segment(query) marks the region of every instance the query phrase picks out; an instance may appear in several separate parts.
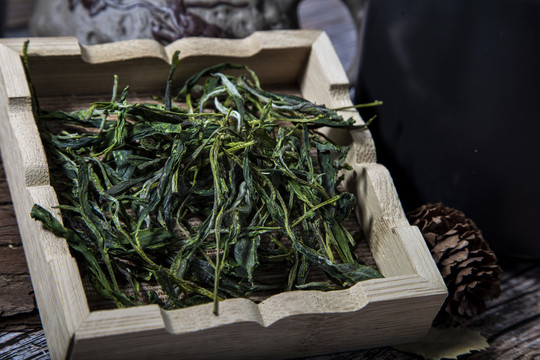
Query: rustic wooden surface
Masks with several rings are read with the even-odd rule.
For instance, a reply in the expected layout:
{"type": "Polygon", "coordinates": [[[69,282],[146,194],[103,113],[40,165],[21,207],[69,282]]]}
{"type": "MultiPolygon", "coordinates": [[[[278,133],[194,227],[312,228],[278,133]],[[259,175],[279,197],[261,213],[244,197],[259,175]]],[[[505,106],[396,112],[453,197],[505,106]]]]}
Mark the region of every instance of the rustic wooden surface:
{"type": "Polygon", "coordinates": [[[3,167],[0,170],[0,287],[3,291],[0,291],[0,331],[21,331],[39,328],[41,325],[36,307],[29,275],[20,238],[3,167]]]}
{"type": "MultiPolygon", "coordinates": [[[[465,324],[464,328],[477,330],[489,340],[490,348],[486,351],[474,353],[460,358],[470,360],[505,359],[540,359],[540,262],[501,258],[501,265],[503,269],[502,284],[502,296],[490,302],[486,312],[465,324]]],[[[31,285],[27,271],[20,269],[26,267],[23,253],[19,250],[21,245],[2,168],[0,172],[0,249],[9,255],[2,258],[2,265],[0,269],[0,280],[13,279],[9,290],[0,285],[3,290],[0,294],[0,359],[33,359],[45,360],[50,359],[46,343],[32,295],[31,285]]],[[[308,358],[312,360],[337,360],[384,359],[411,360],[417,357],[402,353],[388,347],[308,358]]]]}
{"type": "MultiPolygon", "coordinates": [[[[540,359],[540,264],[536,262],[502,258],[501,263],[503,268],[502,293],[501,297],[491,302],[486,313],[468,322],[463,327],[480,331],[489,340],[491,347],[488,351],[476,353],[462,358],[479,360],[492,359],[540,359]]],[[[48,350],[35,305],[30,282],[13,213],[12,206],[2,169],[0,172],[0,290],[0,355],[0,359],[49,359],[48,350]]],[[[355,352],[351,352],[308,358],[313,360],[362,359],[416,359],[416,357],[401,353],[391,348],[379,348],[355,352]]],[[[332,39],[343,38],[343,22],[336,18],[330,24],[329,34],[332,39]]],[[[308,19],[304,26],[318,28],[317,22],[324,21],[325,13],[334,16],[328,7],[325,11],[316,11],[311,15],[321,17],[320,19],[308,19]]],[[[339,55],[344,54],[340,47],[351,49],[346,40],[340,44],[334,43],[339,55]]],[[[312,9],[329,0],[305,1],[312,9]]]]}

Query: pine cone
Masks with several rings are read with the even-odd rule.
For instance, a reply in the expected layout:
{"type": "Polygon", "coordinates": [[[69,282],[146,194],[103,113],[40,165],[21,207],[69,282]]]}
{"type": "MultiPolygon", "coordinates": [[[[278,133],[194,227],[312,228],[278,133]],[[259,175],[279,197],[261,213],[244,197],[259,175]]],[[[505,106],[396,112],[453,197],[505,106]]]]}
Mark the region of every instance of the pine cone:
{"type": "Polygon", "coordinates": [[[424,205],[413,211],[407,213],[410,223],[419,227],[425,239],[433,257],[447,286],[449,294],[434,322],[435,326],[455,326],[485,311],[485,302],[499,296],[501,291],[500,286],[501,269],[497,263],[497,258],[488,245],[475,223],[461,212],[438,203],[424,205]]]}

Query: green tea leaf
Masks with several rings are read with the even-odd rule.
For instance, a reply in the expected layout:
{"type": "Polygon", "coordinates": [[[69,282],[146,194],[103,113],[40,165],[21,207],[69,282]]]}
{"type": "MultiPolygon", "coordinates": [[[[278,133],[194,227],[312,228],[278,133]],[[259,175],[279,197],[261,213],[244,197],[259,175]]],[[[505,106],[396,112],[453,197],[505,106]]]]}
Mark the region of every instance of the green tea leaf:
{"type": "Polygon", "coordinates": [[[253,286],[254,282],[253,277],[253,272],[255,268],[258,264],[258,255],[257,251],[260,244],[260,236],[256,236],[252,238],[244,238],[237,240],[237,241],[234,247],[234,253],[235,259],[240,266],[244,269],[248,276],[249,281],[253,286]]]}
{"type": "Polygon", "coordinates": [[[169,240],[174,239],[174,235],[170,233],[167,229],[163,228],[153,228],[149,229],[145,229],[139,232],[139,241],[142,247],[144,248],[159,244],[165,245],[169,240]]]}
{"type": "Polygon", "coordinates": [[[174,73],[181,64],[177,51],[173,56],[164,95],[158,104],[128,102],[129,86],[118,95],[118,77],[114,77],[111,101],[93,102],[89,108],[67,113],[60,110],[40,115],[40,129],[47,153],[62,175],[51,177],[62,199],[61,211],[66,227],[41,208],[35,207],[32,216],[57,235],[65,238],[87,267],[90,280],[98,292],[121,306],[139,305],[144,298],[169,310],[212,301],[217,315],[219,301],[231,297],[247,297],[287,290],[325,290],[340,289],[359,281],[382,276],[377,271],[359,263],[354,253],[355,240],[342,223],[350,217],[356,201],[354,195],[338,190],[347,166],[345,161],[349,148],[331,142],[313,129],[323,126],[353,128],[352,119],[345,120],[335,111],[297,96],[269,92],[262,89],[256,74],[244,65],[218,64],[195,74],[182,84],[176,98],[171,95],[175,86],[174,73]],[[270,283],[263,274],[279,269],[283,282],[270,283]],[[145,293],[142,286],[150,281],[161,287],[161,298],[154,292],[145,293]],[[312,281],[312,269],[322,269],[327,276],[323,281],[312,281]]]}

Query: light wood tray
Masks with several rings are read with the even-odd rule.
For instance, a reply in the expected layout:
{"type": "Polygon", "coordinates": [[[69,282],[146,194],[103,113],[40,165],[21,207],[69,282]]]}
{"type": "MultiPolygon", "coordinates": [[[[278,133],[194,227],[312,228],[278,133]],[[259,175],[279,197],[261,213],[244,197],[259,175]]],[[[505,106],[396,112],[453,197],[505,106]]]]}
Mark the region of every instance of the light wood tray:
{"type": "MultiPolygon", "coordinates": [[[[1,151],[42,322],[52,359],[132,359],[169,358],[242,359],[287,358],[352,350],[413,341],[423,338],[446,296],[446,288],[418,229],[408,224],[388,171],[376,162],[374,145],[369,131],[329,132],[331,137],[352,147],[348,160],[355,170],[346,177],[346,186],[358,196],[356,212],[377,266],[385,278],[364,281],[346,290],[328,292],[298,291],[275,295],[258,304],[246,299],[230,299],[220,303],[220,316],[213,316],[211,303],[185,309],[165,311],[154,305],[120,309],[90,311],[78,268],[65,240],[43,230],[41,224],[30,218],[30,209],[36,203],[51,210],[57,204],[57,197],[51,185],[45,154],[32,113],[30,95],[20,57],[23,39],[1,39],[0,44],[0,135],[1,151]]],[[[256,33],[242,40],[186,38],[164,47],[153,41],[144,40],[80,47],[75,38],[36,38],[30,40],[29,54],[33,81],[43,102],[75,104],[85,97],[110,97],[113,74],[119,74],[120,88],[129,83],[133,94],[162,93],[172,53],[181,49],[181,61],[176,76],[178,82],[212,64],[228,61],[249,65],[259,76],[263,86],[293,87],[307,99],[333,108],[351,105],[346,76],[326,34],[319,31],[273,31],[256,33]]],[[[342,112],[362,122],[357,111],[342,112]]]]}

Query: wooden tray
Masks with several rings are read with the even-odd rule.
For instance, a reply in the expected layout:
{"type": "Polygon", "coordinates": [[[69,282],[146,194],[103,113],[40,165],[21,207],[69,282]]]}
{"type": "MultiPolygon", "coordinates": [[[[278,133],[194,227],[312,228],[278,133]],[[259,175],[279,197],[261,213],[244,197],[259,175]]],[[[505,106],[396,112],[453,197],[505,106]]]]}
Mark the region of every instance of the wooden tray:
{"type": "MultiPolygon", "coordinates": [[[[165,311],[154,305],[121,309],[90,311],[77,265],[65,241],[43,230],[40,224],[30,218],[30,210],[35,202],[49,209],[57,204],[57,197],[50,183],[48,166],[31,109],[31,100],[20,56],[23,39],[1,39],[0,44],[0,137],[1,151],[42,322],[52,359],[185,358],[226,359],[247,358],[287,358],[352,350],[413,341],[423,338],[446,296],[446,288],[418,229],[408,224],[387,169],[376,163],[374,144],[368,131],[330,132],[330,136],[353,147],[348,160],[355,170],[347,177],[346,184],[358,197],[357,213],[377,265],[385,278],[361,282],[347,290],[329,292],[299,291],[274,295],[258,305],[246,299],[230,299],[220,303],[220,316],[213,316],[211,304],[177,310],[165,311]]],[[[141,94],[162,93],[172,52],[181,49],[181,62],[176,74],[179,81],[209,65],[225,61],[243,63],[255,70],[264,86],[291,86],[311,101],[333,107],[350,105],[346,76],[326,34],[319,31],[274,31],[256,33],[242,40],[186,38],[164,47],[153,41],[144,40],[80,47],[75,38],[37,38],[30,41],[29,55],[33,81],[40,97],[44,102],[77,103],[81,98],[110,97],[113,74],[119,74],[120,88],[129,83],[133,93],[141,94]]],[[[344,113],[362,122],[356,110],[344,113]]]]}

